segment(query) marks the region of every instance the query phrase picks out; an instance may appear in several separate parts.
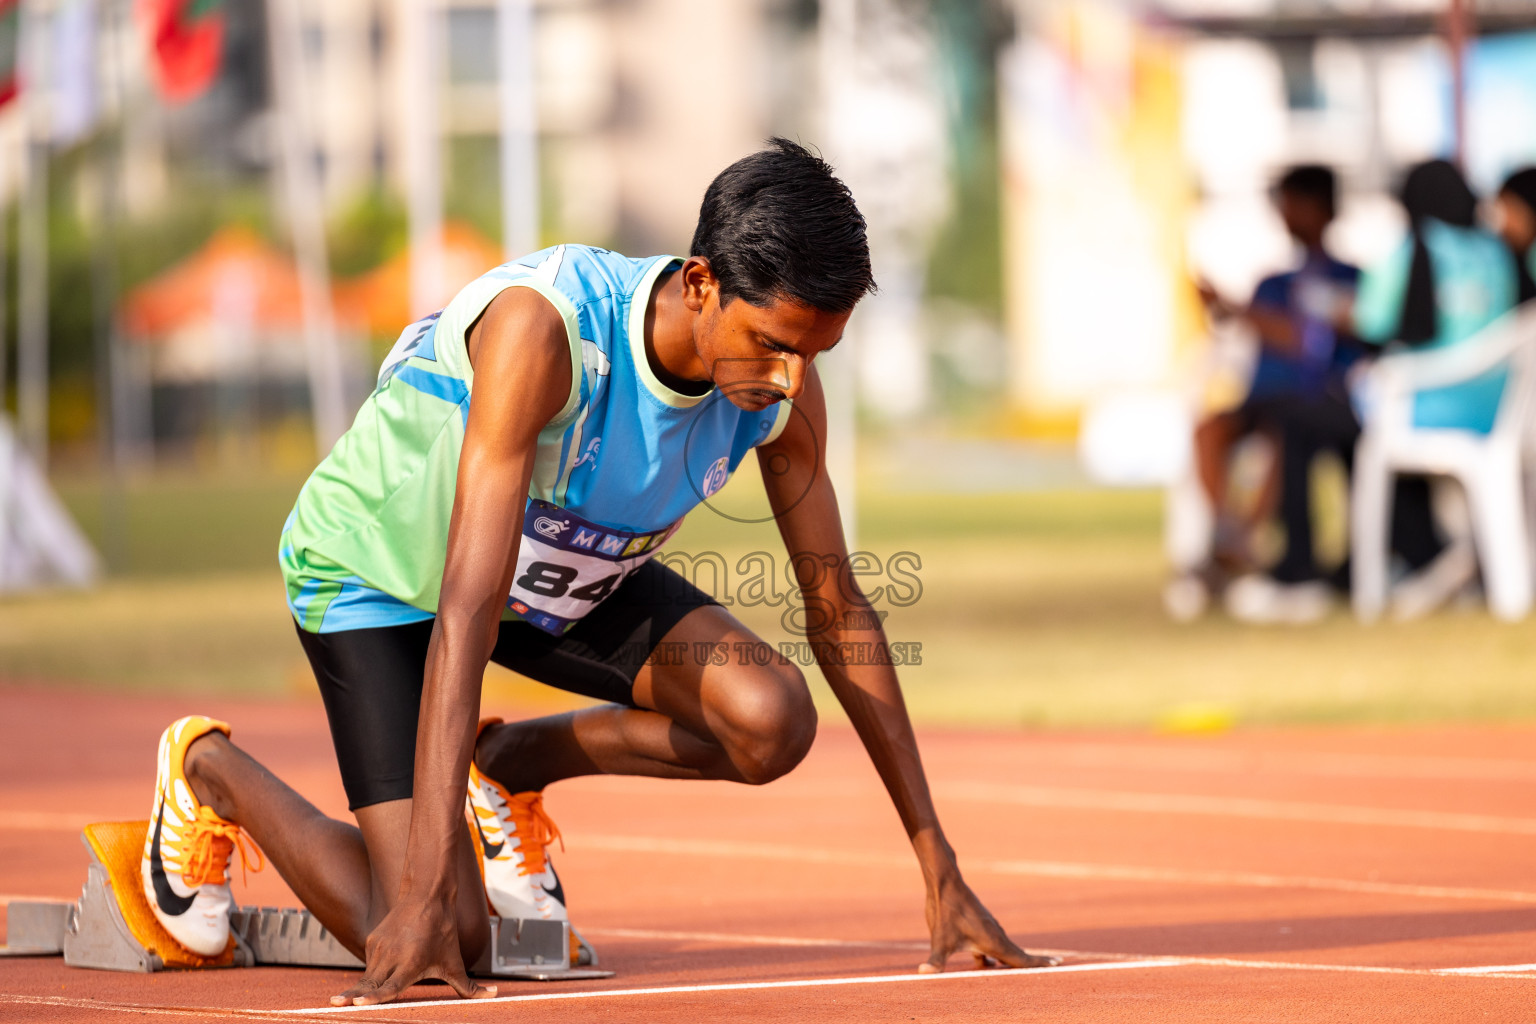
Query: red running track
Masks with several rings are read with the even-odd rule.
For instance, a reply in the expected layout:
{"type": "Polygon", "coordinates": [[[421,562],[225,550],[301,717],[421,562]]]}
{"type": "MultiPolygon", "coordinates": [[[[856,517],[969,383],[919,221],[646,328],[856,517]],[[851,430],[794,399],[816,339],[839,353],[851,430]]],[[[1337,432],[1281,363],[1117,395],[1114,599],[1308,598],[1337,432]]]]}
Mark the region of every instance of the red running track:
{"type": "MultiPolygon", "coordinates": [[[[501,1003],[444,1001],[441,987],[411,990],[418,1002],[338,1015],[321,1011],[356,973],[276,968],[137,976],[67,969],[59,959],[0,959],[0,1020],[244,1018],[380,1021],[584,1020],[1005,1021],[1278,1021],[1536,1020],[1536,727],[1514,728],[1241,731],[1209,737],[925,731],[921,740],[942,815],[971,883],[1022,945],[1065,954],[1063,968],[1031,972],[971,972],[960,957],[946,976],[915,976],[925,948],[920,878],[893,812],[850,730],[825,726],[809,759],[789,777],[764,788],[626,779],[578,779],[552,788],[547,803],[568,839],[559,863],[576,921],[618,976],[602,982],[501,983],[501,1003]]],[[[345,813],[320,704],[155,699],[0,688],[0,897],[74,898],[85,873],[79,824],[148,814],[155,739],[170,718],[195,710],[231,720],[236,740],[325,809],[345,813]]],[[[292,897],[270,869],[235,887],[241,903],[293,904],[292,897]]]]}

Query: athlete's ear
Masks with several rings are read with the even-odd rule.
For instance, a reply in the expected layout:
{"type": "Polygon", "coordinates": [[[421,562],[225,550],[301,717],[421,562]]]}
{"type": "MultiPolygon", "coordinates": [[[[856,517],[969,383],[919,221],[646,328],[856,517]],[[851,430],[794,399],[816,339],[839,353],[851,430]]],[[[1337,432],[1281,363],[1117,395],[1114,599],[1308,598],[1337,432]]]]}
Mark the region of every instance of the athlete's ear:
{"type": "Polygon", "coordinates": [[[684,304],[690,311],[697,313],[703,310],[712,295],[718,300],[719,283],[705,257],[699,256],[689,256],[680,269],[684,304]]]}

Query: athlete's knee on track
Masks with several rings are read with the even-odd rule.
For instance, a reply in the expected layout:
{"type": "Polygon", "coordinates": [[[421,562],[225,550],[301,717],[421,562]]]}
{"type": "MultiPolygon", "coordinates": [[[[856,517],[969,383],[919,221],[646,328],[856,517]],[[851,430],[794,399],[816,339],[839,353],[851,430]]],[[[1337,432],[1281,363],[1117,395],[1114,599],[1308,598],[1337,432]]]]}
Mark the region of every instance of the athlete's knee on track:
{"type": "Polygon", "coordinates": [[[755,785],[765,784],[785,775],[800,763],[809,751],[816,733],[817,714],[802,672],[792,665],[761,667],[731,687],[731,702],[725,714],[732,725],[729,752],[733,763],[745,782],[755,785]]]}

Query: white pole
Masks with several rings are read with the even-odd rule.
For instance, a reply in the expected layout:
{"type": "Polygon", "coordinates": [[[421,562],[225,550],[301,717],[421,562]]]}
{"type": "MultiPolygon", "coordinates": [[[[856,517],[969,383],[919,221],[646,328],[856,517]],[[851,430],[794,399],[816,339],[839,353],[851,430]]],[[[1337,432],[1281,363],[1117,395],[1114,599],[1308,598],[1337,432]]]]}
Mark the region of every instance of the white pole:
{"type": "Polygon", "coordinates": [[[499,52],[500,160],[504,252],[509,261],[540,248],[539,205],[540,201],[535,70],[536,55],[533,0],[498,0],[497,15],[499,52]]]}
{"type": "Polygon", "coordinates": [[[0,409],[0,594],[8,590],[11,572],[9,567],[11,551],[15,545],[12,538],[13,528],[14,485],[17,455],[10,425],[0,409]]]}
{"type": "MultiPolygon", "coordinates": [[[[825,446],[828,475],[836,492],[846,542],[850,550],[856,549],[857,505],[856,401],[857,341],[856,327],[851,323],[844,341],[818,360],[827,408],[827,435],[825,446]]],[[[824,145],[835,155],[842,105],[847,102],[843,94],[856,57],[858,0],[821,0],[818,46],[818,56],[824,145]]]]}
{"type": "MultiPolygon", "coordinates": [[[[6,230],[9,220],[8,211],[0,205],[0,594],[6,590],[8,575],[8,553],[10,546],[11,479],[14,473],[11,449],[11,434],[5,407],[6,333],[5,299],[7,280],[5,253],[6,249],[6,230]]],[[[4,158],[10,160],[16,154],[5,152],[4,158]]]]}
{"type": "MultiPolygon", "coordinates": [[[[116,385],[112,374],[119,361],[115,352],[119,344],[116,316],[117,294],[116,246],[121,170],[121,141],[104,130],[95,142],[98,183],[98,220],[92,267],[93,343],[98,450],[102,481],[102,530],[101,553],[106,567],[119,570],[124,566],[126,546],[122,482],[116,453],[119,443],[115,430],[116,416],[113,405],[116,385]]],[[[99,91],[93,98],[95,109],[105,115],[115,99],[121,116],[121,86],[116,48],[119,0],[82,0],[97,23],[91,37],[105,40],[100,59],[102,64],[93,84],[99,91]]]]}
{"type": "Polygon", "coordinates": [[[267,0],[270,65],[277,106],[283,179],[298,274],[317,455],[322,459],[348,426],[342,361],[331,302],[322,197],[309,147],[314,135],[306,119],[311,92],[307,85],[298,21],[292,0],[267,0]]]}
{"type": "Polygon", "coordinates": [[[401,65],[403,132],[402,150],[407,188],[411,262],[410,315],[417,318],[438,309],[442,299],[442,208],[443,200],[439,85],[442,39],[438,7],[434,0],[397,0],[398,37],[403,41],[397,52],[401,65]]]}
{"type": "MultiPolygon", "coordinates": [[[[12,482],[14,475],[14,456],[12,450],[12,433],[6,412],[7,340],[5,303],[8,281],[8,262],[5,257],[8,249],[9,210],[0,205],[0,594],[7,590],[9,554],[11,546],[11,530],[12,482]]],[[[0,157],[7,162],[14,160],[18,167],[24,165],[29,151],[24,131],[14,150],[4,145],[5,140],[0,139],[0,157]]]]}
{"type": "Polygon", "coordinates": [[[19,52],[25,120],[24,137],[26,182],[18,223],[18,338],[17,407],[19,439],[41,469],[46,472],[48,409],[48,159],[49,137],[47,116],[50,38],[45,31],[41,0],[28,0],[23,5],[19,52]]]}
{"type": "MultiPolygon", "coordinates": [[[[4,418],[6,406],[7,374],[8,321],[7,308],[9,264],[8,255],[8,238],[10,222],[10,209],[0,201],[0,419],[4,418]]],[[[0,138],[0,167],[14,163],[19,166],[25,152],[25,143],[21,143],[18,151],[6,146],[4,138],[0,138]]]]}

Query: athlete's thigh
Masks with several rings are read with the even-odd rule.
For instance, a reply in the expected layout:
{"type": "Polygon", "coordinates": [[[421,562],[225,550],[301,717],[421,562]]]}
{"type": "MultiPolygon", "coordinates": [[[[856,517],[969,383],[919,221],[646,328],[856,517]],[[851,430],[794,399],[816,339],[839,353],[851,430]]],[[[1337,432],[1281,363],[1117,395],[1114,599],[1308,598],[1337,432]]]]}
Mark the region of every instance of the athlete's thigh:
{"type": "Polygon", "coordinates": [[[413,789],[414,755],[425,664],[433,623],[429,620],[396,626],[359,629],[319,634],[296,630],[311,665],[324,704],[349,808],[355,812],[376,804],[410,799],[413,789]]]}
{"type": "Polygon", "coordinates": [[[710,605],[695,609],[678,621],[665,635],[635,677],[632,700],[636,706],[660,712],[699,735],[716,735],[742,717],[776,720],[812,713],[810,696],[803,674],[721,605],[710,605]]]}
{"type": "Polygon", "coordinates": [[[715,599],[668,567],[654,560],[644,563],[573,627],[558,637],[544,632],[524,621],[503,621],[491,658],[496,663],[542,683],[599,700],[638,707],[632,691],[636,677],[679,623],[700,608],[716,606],[715,599]]]}

